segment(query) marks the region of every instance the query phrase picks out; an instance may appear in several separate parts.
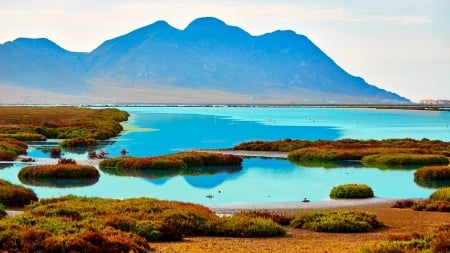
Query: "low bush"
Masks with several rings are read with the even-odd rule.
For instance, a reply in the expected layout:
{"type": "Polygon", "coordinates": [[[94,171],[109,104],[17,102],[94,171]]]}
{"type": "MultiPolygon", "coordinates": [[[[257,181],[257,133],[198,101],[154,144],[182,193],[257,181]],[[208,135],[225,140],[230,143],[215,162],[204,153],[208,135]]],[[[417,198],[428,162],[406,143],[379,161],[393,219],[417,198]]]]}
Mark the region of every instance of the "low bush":
{"type": "Polygon", "coordinates": [[[295,228],[307,229],[319,232],[346,233],[368,232],[378,228],[384,227],[383,223],[377,220],[376,215],[369,212],[358,210],[329,210],[325,211],[310,211],[301,213],[294,218],[291,223],[291,226],[295,228]]]}
{"type": "Polygon", "coordinates": [[[36,195],[31,189],[16,185],[11,184],[7,181],[0,179],[0,203],[6,206],[18,207],[22,207],[31,203],[38,200],[36,195]]]}
{"type": "Polygon", "coordinates": [[[22,180],[41,178],[50,179],[84,179],[99,178],[99,174],[98,170],[94,167],[89,165],[81,165],[69,163],[62,163],[54,165],[46,165],[26,166],[19,171],[18,177],[22,180]]]}
{"type": "Polygon", "coordinates": [[[363,184],[343,184],[345,185],[341,185],[333,187],[330,193],[330,198],[335,199],[354,199],[369,198],[374,197],[374,193],[372,189],[372,188],[367,185],[363,184]]]}
{"type": "Polygon", "coordinates": [[[450,201],[450,187],[442,187],[431,194],[429,198],[430,200],[445,201],[450,201]]]}

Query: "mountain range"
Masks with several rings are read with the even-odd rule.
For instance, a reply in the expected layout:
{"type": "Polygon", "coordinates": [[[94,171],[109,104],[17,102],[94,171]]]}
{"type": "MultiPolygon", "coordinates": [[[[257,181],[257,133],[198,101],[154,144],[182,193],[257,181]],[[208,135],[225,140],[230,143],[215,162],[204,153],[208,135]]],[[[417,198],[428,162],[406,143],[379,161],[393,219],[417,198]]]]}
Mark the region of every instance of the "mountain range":
{"type": "Polygon", "coordinates": [[[34,102],[99,103],[300,103],[410,103],[408,99],[365,82],[362,78],[351,75],[344,70],[307,38],[292,31],[276,31],[254,37],[239,27],[231,26],[216,18],[206,17],[194,20],[183,30],[176,29],[164,21],[159,21],[103,43],[91,52],[69,52],[46,38],[37,39],[21,38],[0,45],[0,87],[4,92],[0,96],[3,102],[34,102]]]}

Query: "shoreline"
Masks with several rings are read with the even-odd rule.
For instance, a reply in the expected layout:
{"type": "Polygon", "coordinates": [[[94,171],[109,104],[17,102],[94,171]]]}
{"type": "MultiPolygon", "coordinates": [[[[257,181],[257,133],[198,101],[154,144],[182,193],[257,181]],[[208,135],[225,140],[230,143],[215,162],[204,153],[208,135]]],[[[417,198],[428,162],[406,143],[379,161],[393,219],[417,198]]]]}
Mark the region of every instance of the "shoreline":
{"type": "Polygon", "coordinates": [[[360,199],[330,199],[307,202],[298,201],[284,202],[271,202],[251,204],[246,203],[238,204],[208,205],[206,206],[218,214],[229,215],[241,211],[250,211],[254,210],[276,212],[307,210],[332,209],[353,208],[375,206],[391,206],[396,201],[401,200],[397,198],[392,198],[372,197],[374,198],[360,199]]]}

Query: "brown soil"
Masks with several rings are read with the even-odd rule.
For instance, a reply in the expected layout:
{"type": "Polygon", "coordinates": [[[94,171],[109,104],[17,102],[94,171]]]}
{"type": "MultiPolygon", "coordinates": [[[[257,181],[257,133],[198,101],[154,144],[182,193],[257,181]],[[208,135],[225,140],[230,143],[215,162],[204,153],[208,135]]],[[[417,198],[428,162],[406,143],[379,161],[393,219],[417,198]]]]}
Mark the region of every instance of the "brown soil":
{"type": "MultiPolygon", "coordinates": [[[[362,247],[371,245],[377,242],[383,241],[388,239],[389,235],[398,234],[408,234],[412,232],[427,232],[440,225],[445,224],[450,224],[450,213],[426,212],[415,211],[408,209],[401,209],[391,208],[392,202],[386,202],[354,207],[356,208],[370,211],[376,214],[380,220],[384,222],[387,227],[370,233],[341,234],[331,233],[323,233],[287,228],[287,235],[282,237],[270,238],[252,238],[188,237],[179,242],[161,243],[152,243],[157,252],[182,252],[186,253],[211,252],[296,252],[325,252],[329,253],[338,252],[358,252],[362,247]]],[[[291,214],[306,210],[304,208],[300,210],[287,209],[279,210],[270,210],[272,211],[291,214]]],[[[343,207],[348,209],[353,207],[343,207]]]]}

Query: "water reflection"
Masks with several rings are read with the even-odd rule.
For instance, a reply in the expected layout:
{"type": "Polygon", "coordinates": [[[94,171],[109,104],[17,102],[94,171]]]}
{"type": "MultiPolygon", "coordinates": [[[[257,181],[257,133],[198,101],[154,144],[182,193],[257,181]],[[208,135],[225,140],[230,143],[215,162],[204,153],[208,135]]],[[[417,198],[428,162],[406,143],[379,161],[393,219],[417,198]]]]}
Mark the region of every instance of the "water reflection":
{"type": "Polygon", "coordinates": [[[39,178],[31,179],[19,178],[20,182],[26,185],[33,186],[45,187],[62,188],[69,188],[84,187],[93,185],[97,183],[99,179],[100,178],[78,179],[47,179],[39,178]]]}
{"type": "Polygon", "coordinates": [[[178,169],[164,170],[141,170],[121,168],[101,167],[101,171],[102,171],[111,175],[120,176],[128,176],[145,178],[149,182],[161,185],[165,183],[169,177],[184,176],[185,180],[193,186],[198,186],[202,188],[208,188],[212,185],[216,186],[222,183],[229,178],[229,175],[242,171],[242,166],[209,166],[207,167],[202,167],[178,169]]]}
{"type": "Polygon", "coordinates": [[[416,184],[422,187],[433,189],[437,189],[442,187],[446,187],[450,186],[450,180],[428,180],[422,179],[418,180],[416,179],[414,180],[416,184]]]}

